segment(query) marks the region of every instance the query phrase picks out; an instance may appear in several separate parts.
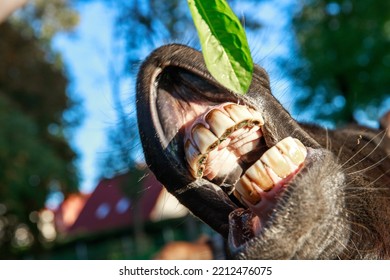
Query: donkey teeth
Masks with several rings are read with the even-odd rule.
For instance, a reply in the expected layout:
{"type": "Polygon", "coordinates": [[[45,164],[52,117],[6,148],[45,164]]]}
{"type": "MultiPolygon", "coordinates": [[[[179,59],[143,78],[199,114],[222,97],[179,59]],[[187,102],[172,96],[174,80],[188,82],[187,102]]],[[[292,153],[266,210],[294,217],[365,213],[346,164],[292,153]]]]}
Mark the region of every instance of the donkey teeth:
{"type": "Polygon", "coordinates": [[[225,114],[221,111],[217,109],[216,109],[209,112],[206,117],[206,120],[209,125],[212,132],[220,139],[224,139],[233,132],[235,124],[235,122],[225,114]]]}
{"type": "Polygon", "coordinates": [[[253,117],[251,122],[252,122],[253,125],[263,126],[265,123],[263,118],[260,112],[257,111],[251,108],[248,108],[248,109],[251,113],[253,117]]]}
{"type": "Polygon", "coordinates": [[[296,165],[300,165],[304,160],[306,156],[307,152],[306,149],[302,143],[297,139],[295,139],[291,137],[287,137],[276,144],[276,147],[296,165]]]}
{"type": "Polygon", "coordinates": [[[264,191],[268,191],[269,190],[273,187],[274,183],[268,174],[266,169],[262,162],[259,160],[248,169],[245,173],[257,186],[264,191]]]}
{"type": "Polygon", "coordinates": [[[200,154],[198,150],[192,145],[191,141],[187,140],[184,145],[185,149],[185,154],[187,162],[190,168],[191,174],[195,177],[201,177],[204,169],[204,165],[207,159],[208,155],[200,154]]]}
{"type": "Polygon", "coordinates": [[[219,139],[209,130],[204,126],[201,124],[197,124],[192,130],[192,138],[199,150],[202,154],[208,153],[210,151],[218,147],[219,143],[219,139]]]}
{"type": "Polygon", "coordinates": [[[276,146],[274,146],[268,150],[260,159],[260,160],[276,173],[279,177],[284,178],[288,176],[292,171],[289,165],[284,158],[276,146]]]}
{"type": "MultiPolygon", "coordinates": [[[[249,152],[257,146],[262,135],[260,128],[264,121],[260,113],[253,109],[243,105],[239,105],[232,103],[224,103],[213,108],[199,117],[189,126],[185,128],[184,146],[186,159],[192,176],[196,178],[206,176],[214,166],[209,165],[211,153],[227,148],[235,157],[239,157],[249,152]]],[[[229,163],[235,164],[231,158],[229,158],[229,163]]]]}
{"type": "Polygon", "coordinates": [[[296,170],[304,161],[307,153],[305,146],[297,139],[291,137],[287,137],[279,142],[273,147],[268,150],[260,159],[266,165],[275,172],[276,175],[282,178],[286,177],[296,170]]]}
{"type": "Polygon", "coordinates": [[[304,161],[307,153],[305,146],[297,139],[291,137],[287,137],[279,142],[273,147],[266,151],[261,158],[254,163],[244,174],[240,179],[235,186],[235,193],[237,198],[242,201],[243,198],[254,205],[253,202],[258,203],[261,199],[261,193],[264,191],[269,191],[284,178],[294,173],[304,161]]]}
{"type": "Polygon", "coordinates": [[[247,107],[235,104],[229,104],[224,107],[225,111],[229,114],[230,118],[237,124],[236,130],[242,127],[247,125],[253,118],[253,115],[252,115],[247,107]]]}
{"type": "Polygon", "coordinates": [[[236,197],[241,200],[243,196],[248,202],[249,202],[253,205],[255,205],[261,201],[261,197],[259,193],[256,189],[256,188],[252,182],[248,177],[244,175],[236,184],[235,186],[235,190],[241,195],[237,196],[237,193],[235,193],[236,197]]]}

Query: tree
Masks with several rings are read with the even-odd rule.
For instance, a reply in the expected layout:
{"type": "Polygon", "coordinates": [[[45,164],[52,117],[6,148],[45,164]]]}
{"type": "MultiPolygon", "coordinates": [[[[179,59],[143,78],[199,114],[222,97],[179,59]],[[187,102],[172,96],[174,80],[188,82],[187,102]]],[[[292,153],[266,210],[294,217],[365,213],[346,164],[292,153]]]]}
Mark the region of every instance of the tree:
{"type": "Polygon", "coordinates": [[[357,109],[366,110],[370,108],[375,108],[375,116],[368,116],[374,119],[379,120],[378,111],[385,99],[390,97],[390,58],[389,54],[390,46],[389,16],[390,2],[378,0],[369,1],[339,0],[303,0],[301,11],[294,17],[293,24],[297,42],[298,63],[286,63],[292,78],[297,81],[306,91],[305,95],[293,97],[298,99],[298,108],[307,108],[311,105],[317,106],[316,116],[321,119],[330,120],[337,124],[359,121],[355,116],[357,109]]]}
{"type": "MultiPolygon", "coordinates": [[[[0,25],[0,184],[0,258],[17,258],[27,250],[41,250],[45,242],[38,230],[36,222],[37,212],[45,206],[45,202],[49,193],[54,191],[66,194],[78,190],[78,175],[75,163],[77,156],[68,143],[68,137],[72,129],[80,119],[77,102],[68,95],[68,81],[66,77],[60,55],[52,51],[50,47],[50,39],[55,32],[45,32],[40,28],[47,24],[45,15],[38,11],[44,11],[44,3],[37,1],[36,7],[30,5],[17,16],[0,25]],[[25,17],[21,15],[31,15],[25,17]]],[[[54,21],[59,25],[54,30],[63,30],[71,27],[60,28],[60,21],[54,21]]]]}

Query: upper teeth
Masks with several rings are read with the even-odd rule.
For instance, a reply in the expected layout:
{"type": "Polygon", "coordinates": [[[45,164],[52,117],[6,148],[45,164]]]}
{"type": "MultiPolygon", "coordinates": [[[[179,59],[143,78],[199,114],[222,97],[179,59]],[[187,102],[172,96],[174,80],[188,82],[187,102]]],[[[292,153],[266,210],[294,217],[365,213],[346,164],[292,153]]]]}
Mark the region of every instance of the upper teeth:
{"type": "Polygon", "coordinates": [[[237,124],[238,124],[246,122],[250,122],[253,118],[254,117],[249,111],[246,106],[236,105],[238,104],[229,104],[224,107],[225,111],[229,114],[232,120],[237,124]]]}
{"type": "Polygon", "coordinates": [[[210,126],[211,130],[218,138],[223,139],[227,137],[234,130],[235,122],[225,114],[222,112],[218,110],[213,110],[207,114],[206,119],[207,121],[210,126]]]}
{"type": "Polygon", "coordinates": [[[198,178],[204,176],[210,179],[216,176],[215,171],[211,172],[210,163],[211,161],[210,153],[216,149],[221,150],[227,148],[230,153],[216,153],[212,159],[214,163],[223,158],[224,162],[224,169],[219,172],[230,172],[229,166],[233,165],[228,163],[236,162],[238,158],[252,150],[257,144],[261,136],[260,126],[264,125],[264,121],[260,113],[248,107],[231,103],[225,103],[212,109],[199,118],[190,126],[187,129],[185,140],[185,153],[189,168],[193,176],[198,178]],[[210,172],[205,172],[206,169],[210,172]]]}
{"type": "Polygon", "coordinates": [[[217,147],[219,143],[219,139],[209,130],[203,125],[202,124],[198,124],[193,128],[192,133],[192,138],[194,142],[202,154],[205,154],[209,152],[217,147]]]}

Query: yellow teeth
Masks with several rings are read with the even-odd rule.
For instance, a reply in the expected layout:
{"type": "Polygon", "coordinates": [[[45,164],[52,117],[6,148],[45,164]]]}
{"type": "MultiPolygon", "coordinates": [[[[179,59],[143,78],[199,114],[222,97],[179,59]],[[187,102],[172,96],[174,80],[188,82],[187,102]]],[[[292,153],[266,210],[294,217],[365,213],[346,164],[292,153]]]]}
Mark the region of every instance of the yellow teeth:
{"type": "MultiPolygon", "coordinates": [[[[264,119],[258,111],[246,106],[230,103],[226,103],[212,109],[197,119],[195,123],[187,128],[184,146],[186,159],[192,176],[196,178],[204,177],[210,180],[217,178],[224,178],[236,166],[242,163],[248,154],[253,159],[251,152],[257,149],[262,149],[261,145],[262,132],[261,128],[264,124],[264,119]]],[[[251,166],[245,172],[235,185],[234,194],[240,201],[246,203],[257,204],[261,201],[263,193],[271,190],[276,185],[280,186],[298,170],[303,163],[307,155],[306,147],[297,139],[288,136],[269,149],[251,166]]]]}
{"type": "Polygon", "coordinates": [[[238,197],[239,199],[243,197],[249,202],[254,205],[261,201],[261,197],[258,191],[256,190],[254,185],[253,185],[251,180],[245,176],[243,176],[237,183],[235,186],[235,190],[242,196],[238,197]]]}
{"type": "Polygon", "coordinates": [[[262,160],[259,160],[249,168],[246,172],[244,176],[248,176],[251,180],[263,190],[266,191],[270,190],[273,186],[274,184],[272,180],[269,176],[267,172],[265,167],[261,161],[262,160]]]}
{"type": "MultiPolygon", "coordinates": [[[[239,105],[232,103],[226,103],[212,109],[203,116],[199,118],[192,126],[187,128],[184,146],[186,159],[191,173],[195,178],[203,177],[210,177],[208,174],[217,172],[216,166],[225,165],[232,166],[237,164],[238,158],[248,153],[259,145],[262,135],[260,127],[265,123],[260,113],[253,109],[243,105],[239,105]],[[219,161],[223,159],[221,155],[217,156],[218,162],[210,166],[211,159],[216,157],[210,155],[215,152],[218,154],[225,148],[233,155],[228,157],[228,163],[219,161]],[[215,169],[211,173],[210,169],[215,169]]],[[[222,175],[222,171],[218,171],[219,175],[222,175]]]]}
{"type": "Polygon", "coordinates": [[[247,135],[247,137],[244,137],[237,141],[235,141],[235,139],[231,141],[231,146],[234,150],[235,154],[238,156],[242,156],[248,153],[254,149],[259,145],[261,136],[262,136],[261,130],[259,129],[257,130],[253,129],[247,135]]]}
{"type": "Polygon", "coordinates": [[[251,113],[253,117],[252,122],[251,120],[252,125],[256,125],[261,126],[265,124],[263,123],[265,123],[263,118],[261,114],[257,111],[251,108],[248,108],[248,109],[251,113]]]}
{"type": "Polygon", "coordinates": [[[219,138],[223,140],[224,139],[234,130],[235,122],[225,114],[219,110],[213,110],[207,114],[206,119],[207,122],[210,126],[210,130],[219,138]]]}
{"type": "Polygon", "coordinates": [[[261,157],[261,161],[274,171],[279,177],[284,178],[290,174],[291,172],[288,162],[286,161],[281,153],[276,146],[275,146],[271,148],[261,157]]]}
{"type": "Polygon", "coordinates": [[[253,115],[251,114],[246,106],[243,106],[235,104],[229,104],[224,107],[225,111],[229,114],[232,120],[236,123],[238,127],[236,128],[239,128],[246,125],[247,124],[253,119],[253,115]]]}
{"type": "Polygon", "coordinates": [[[196,177],[203,175],[201,174],[204,168],[204,165],[207,159],[207,155],[204,155],[200,154],[198,150],[193,146],[189,140],[187,140],[185,144],[185,153],[188,164],[191,170],[190,170],[193,176],[196,175],[196,177]]]}
{"type": "Polygon", "coordinates": [[[302,143],[297,139],[295,139],[291,137],[287,137],[281,141],[276,144],[277,148],[285,155],[296,165],[297,165],[301,164],[304,160],[306,156],[306,149],[302,143]]]}
{"type": "Polygon", "coordinates": [[[251,203],[262,200],[261,199],[261,192],[270,190],[283,179],[294,173],[305,160],[307,153],[305,146],[297,139],[291,137],[287,137],[279,142],[273,147],[268,150],[249,168],[235,185],[236,195],[242,202],[242,198],[251,203]]]}
{"type": "Polygon", "coordinates": [[[198,124],[193,128],[192,133],[192,137],[199,150],[202,154],[208,153],[210,151],[214,149],[218,146],[219,142],[218,138],[209,130],[201,124],[198,124]]]}

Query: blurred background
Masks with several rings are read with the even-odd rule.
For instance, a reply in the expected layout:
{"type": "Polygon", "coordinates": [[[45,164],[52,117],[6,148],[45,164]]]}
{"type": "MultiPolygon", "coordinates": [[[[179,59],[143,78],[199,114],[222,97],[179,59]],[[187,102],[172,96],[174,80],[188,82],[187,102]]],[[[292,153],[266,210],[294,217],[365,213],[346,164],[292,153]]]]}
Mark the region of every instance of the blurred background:
{"type": "MultiPolygon", "coordinates": [[[[156,0],[49,0],[0,0],[0,259],[150,259],[166,243],[177,240],[195,241],[206,236],[218,243],[218,237],[212,230],[195,219],[168,194],[145,167],[136,126],[134,89],[136,73],[140,63],[154,47],[173,42],[184,43],[199,48],[196,32],[185,0],[160,1],[156,0]]],[[[378,120],[390,107],[390,2],[381,0],[233,0],[228,2],[245,27],[254,60],[269,71],[274,94],[297,120],[315,122],[331,128],[354,122],[378,128],[378,120]]]]}

